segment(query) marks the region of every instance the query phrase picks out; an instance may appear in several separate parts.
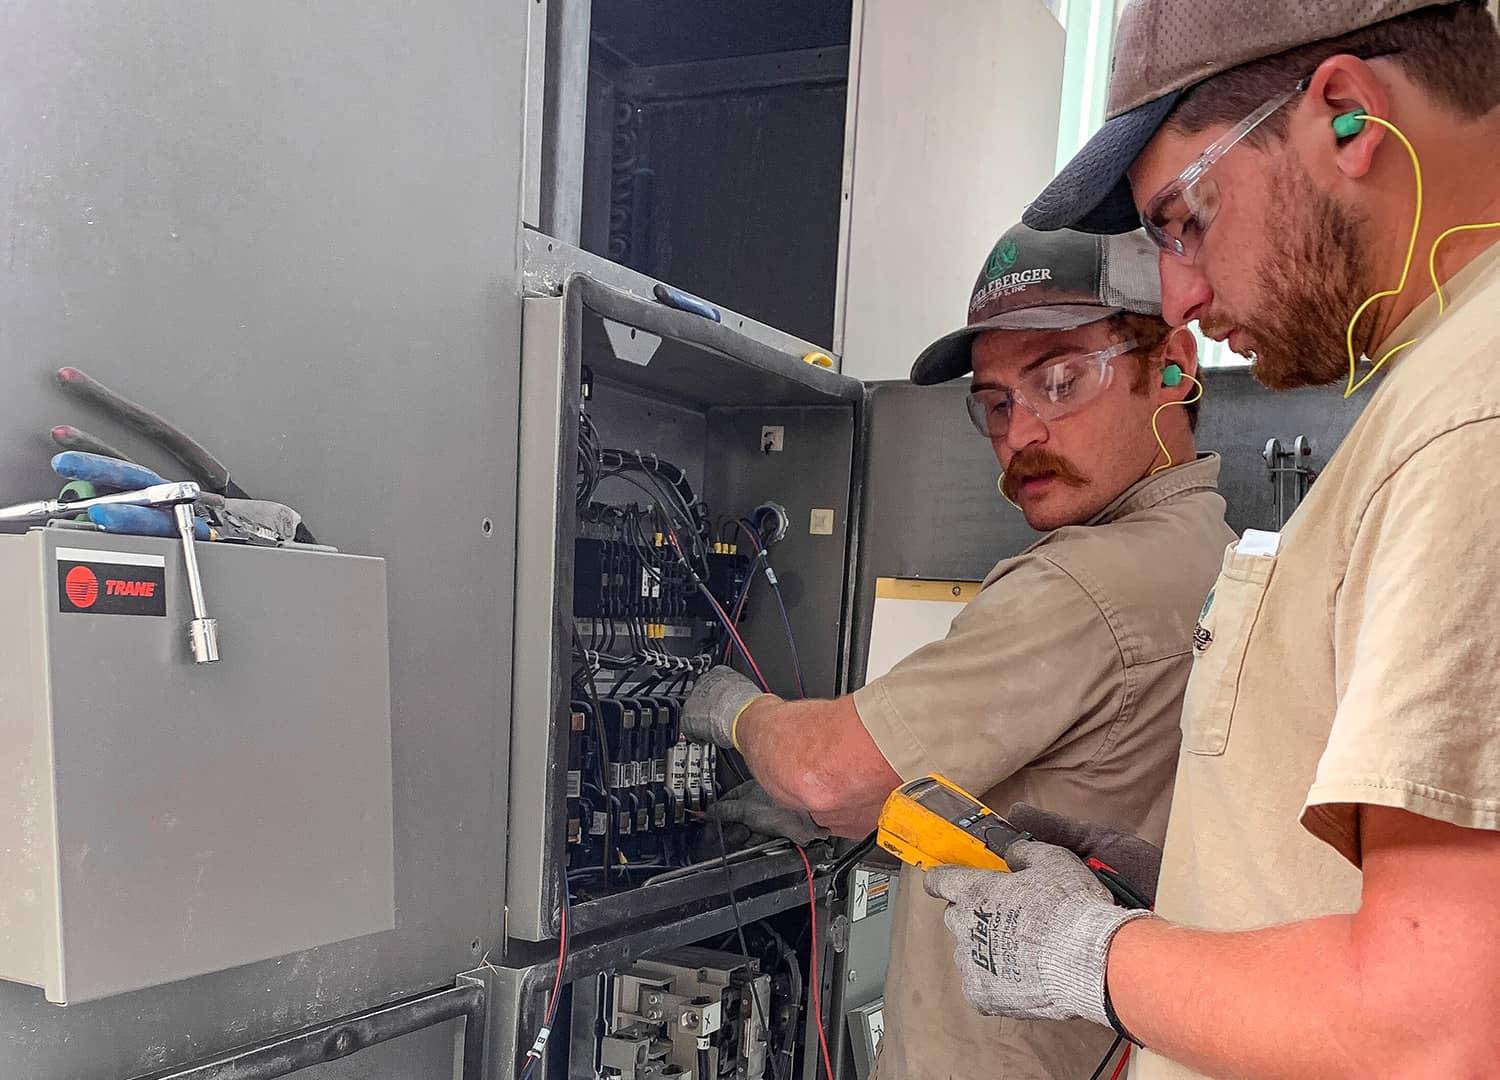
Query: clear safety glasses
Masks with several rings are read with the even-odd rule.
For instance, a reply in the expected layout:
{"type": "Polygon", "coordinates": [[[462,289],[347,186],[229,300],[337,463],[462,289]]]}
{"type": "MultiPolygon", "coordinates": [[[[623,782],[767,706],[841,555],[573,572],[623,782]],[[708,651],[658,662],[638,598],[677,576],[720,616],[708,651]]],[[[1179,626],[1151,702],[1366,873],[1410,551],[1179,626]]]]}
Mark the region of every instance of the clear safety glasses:
{"type": "Polygon", "coordinates": [[[1089,405],[1113,382],[1113,360],[1139,347],[1136,340],[1126,340],[1109,348],[1095,352],[1060,356],[1025,374],[1016,388],[972,389],[967,398],[967,410],[974,427],[989,439],[1003,438],[1007,434],[1013,409],[1019,405],[1045,423],[1070,415],[1089,405]]]}
{"type": "Polygon", "coordinates": [[[1304,79],[1290,90],[1268,101],[1203,151],[1201,155],[1152,198],[1140,216],[1148,235],[1160,250],[1191,262],[1196,257],[1204,234],[1212,223],[1221,205],[1220,190],[1217,183],[1208,173],[1217,162],[1261,124],[1307,88],[1308,80],[1304,79]]]}

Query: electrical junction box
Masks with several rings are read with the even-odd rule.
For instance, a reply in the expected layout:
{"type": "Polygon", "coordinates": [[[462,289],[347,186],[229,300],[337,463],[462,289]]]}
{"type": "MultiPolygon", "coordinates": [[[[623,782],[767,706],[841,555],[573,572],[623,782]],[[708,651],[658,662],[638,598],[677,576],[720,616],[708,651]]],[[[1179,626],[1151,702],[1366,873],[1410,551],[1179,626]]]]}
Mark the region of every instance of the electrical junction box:
{"type": "Polygon", "coordinates": [[[579,934],[673,918],[700,904],[725,905],[730,883],[742,896],[805,873],[799,855],[783,843],[774,851],[736,851],[727,875],[703,811],[735,784],[730,756],[685,739],[679,721],[688,676],[721,661],[728,642],[721,629],[730,620],[773,690],[827,697],[839,692],[847,668],[846,601],[851,595],[857,508],[863,481],[857,451],[866,387],[729,328],[575,274],[559,296],[524,300],[516,604],[507,885],[508,936],[532,943],[559,932],[562,888],[572,895],[570,929],[579,934]],[[764,453],[761,434],[769,427],[784,433],[780,452],[764,453]],[[754,550],[770,543],[777,593],[754,550]],[[807,529],[820,511],[828,517],[822,536],[807,529]],[[766,524],[764,537],[750,537],[752,516],[766,524]],[[691,529],[665,509],[695,514],[691,529]]]}
{"type": "Polygon", "coordinates": [[[48,527],[0,539],[0,824],[0,978],[43,987],[49,1001],[76,1004],[394,927],[389,661],[385,560],[334,553],[207,543],[197,545],[209,615],[219,622],[222,660],[199,665],[189,655],[187,627],[193,616],[181,546],[178,541],[48,527]]]}

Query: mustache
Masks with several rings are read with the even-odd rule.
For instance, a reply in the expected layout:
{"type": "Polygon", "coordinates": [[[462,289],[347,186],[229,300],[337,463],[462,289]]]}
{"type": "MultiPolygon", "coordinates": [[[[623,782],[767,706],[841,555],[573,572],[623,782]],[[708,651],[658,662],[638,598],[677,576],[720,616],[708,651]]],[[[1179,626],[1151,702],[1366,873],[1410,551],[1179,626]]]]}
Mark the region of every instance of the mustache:
{"type": "Polygon", "coordinates": [[[1004,472],[1003,485],[1006,495],[1015,500],[1021,485],[1027,480],[1046,475],[1052,475],[1061,482],[1070,486],[1081,487],[1087,483],[1087,477],[1066,459],[1048,450],[1038,448],[1022,450],[1015,455],[1004,472]]]}
{"type": "Polygon", "coordinates": [[[1210,316],[1199,319],[1199,327],[1204,336],[1217,339],[1223,337],[1233,325],[1226,320],[1221,320],[1216,316],[1210,316]]]}

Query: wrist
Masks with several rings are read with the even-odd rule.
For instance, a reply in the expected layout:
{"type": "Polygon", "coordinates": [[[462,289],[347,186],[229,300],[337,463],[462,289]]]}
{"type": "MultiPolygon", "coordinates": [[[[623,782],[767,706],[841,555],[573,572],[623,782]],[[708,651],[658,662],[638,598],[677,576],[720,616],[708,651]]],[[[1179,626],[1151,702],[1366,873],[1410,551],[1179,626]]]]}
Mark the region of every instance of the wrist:
{"type": "Polygon", "coordinates": [[[744,753],[744,739],[747,729],[744,724],[749,717],[760,712],[762,706],[769,706],[780,700],[775,694],[762,693],[745,702],[736,713],[729,727],[729,747],[744,753]]]}
{"type": "Polygon", "coordinates": [[[1107,974],[1109,953],[1118,933],[1134,921],[1155,918],[1149,910],[1125,909],[1101,903],[1090,903],[1080,911],[1072,929],[1072,937],[1077,944],[1067,957],[1058,957],[1059,969],[1056,976],[1071,1014],[1114,1029],[1134,1042],[1134,1038],[1119,1028],[1107,990],[1107,974]]]}
{"type": "Polygon", "coordinates": [[[1132,960],[1142,948],[1150,948],[1146,941],[1152,937],[1154,927],[1166,927],[1166,923],[1158,917],[1133,920],[1121,925],[1113,935],[1106,953],[1105,972],[1105,1003],[1109,1025],[1115,1032],[1143,1049],[1146,1045],[1138,1033],[1142,1020],[1129,994],[1131,970],[1139,970],[1132,960]],[[1119,1016],[1119,998],[1116,993],[1121,991],[1126,999],[1126,1012],[1133,1017],[1135,1027],[1130,1026],[1119,1016]]]}

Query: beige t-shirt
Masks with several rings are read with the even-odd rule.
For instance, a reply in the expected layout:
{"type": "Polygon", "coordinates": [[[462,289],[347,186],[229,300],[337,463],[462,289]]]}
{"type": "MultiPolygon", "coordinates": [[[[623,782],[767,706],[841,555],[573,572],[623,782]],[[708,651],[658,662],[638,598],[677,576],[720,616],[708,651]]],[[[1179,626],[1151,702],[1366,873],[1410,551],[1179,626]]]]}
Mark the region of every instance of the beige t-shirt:
{"type": "MultiPolygon", "coordinates": [[[[1193,625],[1231,532],[1224,523],[1224,502],[1215,489],[1220,461],[1211,455],[1139,482],[1085,526],[1057,529],[1021,555],[998,564],[942,640],[920,650],[853,695],[861,720],[892,767],[905,780],[939,772],[1003,812],[1017,800],[1082,818],[1109,821],[1157,840],[1163,835],[1178,741],[1178,716],[1188,670],[1193,625]]],[[[885,1003],[885,1033],[876,1073],[879,1080],[1084,1080],[1108,1048],[1114,1034],[1088,1022],[1027,1022],[980,1016],[964,1000],[952,958],[954,945],[943,924],[944,903],[926,896],[915,871],[904,870],[885,1003]]]]}
{"type": "MultiPolygon", "coordinates": [[[[1466,827],[1500,830],[1500,634],[1495,619],[1500,572],[1500,250],[1497,244],[1446,285],[1450,312],[1438,320],[1435,297],[1418,309],[1381,349],[1420,336],[1421,342],[1390,362],[1389,373],[1360,392],[1369,404],[1282,534],[1274,555],[1230,550],[1201,623],[1183,714],[1183,739],[1156,911],[1175,922],[1206,929],[1248,929],[1358,909],[1361,889],[1358,806],[1394,807],[1466,827]]],[[[1198,1075],[1148,1052],[1132,1070],[1134,1080],[1198,1075]]]]}

